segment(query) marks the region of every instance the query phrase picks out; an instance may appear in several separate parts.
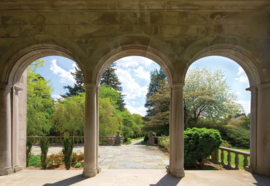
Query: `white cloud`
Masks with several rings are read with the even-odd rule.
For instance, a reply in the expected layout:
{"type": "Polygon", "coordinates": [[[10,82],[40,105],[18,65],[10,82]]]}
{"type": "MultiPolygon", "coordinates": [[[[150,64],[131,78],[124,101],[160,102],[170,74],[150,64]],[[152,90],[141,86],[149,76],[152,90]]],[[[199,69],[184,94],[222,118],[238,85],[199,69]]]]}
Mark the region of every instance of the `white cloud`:
{"type": "Polygon", "coordinates": [[[133,67],[133,68],[138,66],[141,65],[148,67],[149,66],[153,63],[153,61],[147,58],[143,57],[133,56],[129,56],[131,57],[125,57],[117,61],[116,62],[118,66],[127,68],[129,67],[133,67]]]}
{"type": "Polygon", "coordinates": [[[247,76],[242,67],[240,67],[239,66],[237,75],[241,77],[237,78],[234,79],[240,82],[243,82],[248,83],[249,82],[247,76]]]}
{"type": "Polygon", "coordinates": [[[249,101],[237,100],[239,101],[235,101],[240,104],[241,104],[247,114],[250,113],[250,103],[251,105],[250,101],[249,101]]]}
{"type": "Polygon", "coordinates": [[[146,81],[150,82],[150,72],[144,71],[143,67],[141,66],[139,66],[138,69],[134,69],[133,71],[135,72],[135,76],[140,78],[143,79],[148,80],[146,81]]]}
{"type": "Polygon", "coordinates": [[[73,69],[71,69],[68,71],[67,71],[63,69],[57,65],[56,59],[55,59],[51,61],[50,70],[52,70],[54,74],[58,75],[61,79],[60,80],[61,83],[69,84],[73,84],[75,81],[75,80],[71,74],[70,72],[74,72],[75,71],[75,67],[76,65],[77,64],[73,63],[73,69]]]}
{"type": "Polygon", "coordinates": [[[139,114],[143,116],[147,115],[146,114],[146,110],[147,110],[144,106],[138,107],[134,107],[130,105],[126,105],[126,107],[129,111],[131,114],[135,114],[133,113],[139,114]]]}
{"type": "Polygon", "coordinates": [[[238,91],[239,92],[235,92],[239,95],[242,93],[238,91]]]}
{"type": "Polygon", "coordinates": [[[124,70],[120,68],[116,68],[116,71],[115,71],[118,77],[118,78],[122,84],[123,92],[124,95],[126,95],[126,98],[129,99],[135,99],[135,98],[145,96],[148,90],[148,87],[142,87],[136,82],[135,81],[132,77],[129,71],[128,70],[124,70]]]}
{"type": "Polygon", "coordinates": [[[55,94],[51,96],[52,98],[56,100],[57,99],[61,99],[62,98],[59,94],[55,94]]]}

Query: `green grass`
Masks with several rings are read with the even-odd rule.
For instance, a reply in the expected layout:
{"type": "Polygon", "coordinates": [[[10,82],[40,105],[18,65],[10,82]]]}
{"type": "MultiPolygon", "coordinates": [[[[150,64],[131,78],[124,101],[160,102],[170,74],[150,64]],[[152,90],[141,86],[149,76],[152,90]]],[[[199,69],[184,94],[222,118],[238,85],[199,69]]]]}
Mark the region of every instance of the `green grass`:
{"type": "Polygon", "coordinates": [[[41,167],[40,156],[39,155],[35,156],[31,155],[29,162],[29,165],[27,166],[41,167]]]}
{"type": "Polygon", "coordinates": [[[143,141],[142,140],[141,145],[147,145],[147,142],[143,141]]]}
{"type": "Polygon", "coordinates": [[[128,145],[131,144],[131,141],[128,141],[124,144],[128,145]]]}
{"type": "MultiPolygon", "coordinates": [[[[244,156],[242,155],[237,156],[239,157],[239,169],[243,169],[244,171],[244,165],[243,160],[244,162],[244,156]]],[[[230,153],[231,155],[231,164],[234,168],[235,164],[235,153],[230,153]]],[[[227,158],[228,152],[224,150],[224,163],[226,164],[228,163],[227,158]]],[[[231,148],[239,150],[241,151],[250,152],[250,149],[245,149],[234,147],[231,148]]],[[[221,161],[221,150],[219,150],[219,161],[221,161]]],[[[248,164],[250,163],[250,159],[248,156],[248,164]]]]}

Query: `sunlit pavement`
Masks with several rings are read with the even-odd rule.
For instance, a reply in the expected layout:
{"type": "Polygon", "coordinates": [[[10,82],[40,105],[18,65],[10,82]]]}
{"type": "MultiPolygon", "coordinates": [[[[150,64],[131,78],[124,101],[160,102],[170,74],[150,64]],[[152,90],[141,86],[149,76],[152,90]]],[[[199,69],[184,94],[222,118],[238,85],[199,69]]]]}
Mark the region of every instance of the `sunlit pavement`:
{"type": "MultiPolygon", "coordinates": [[[[169,163],[169,159],[157,146],[152,146],[140,145],[141,140],[136,140],[138,141],[133,141],[131,145],[113,146],[99,146],[99,166],[103,169],[164,169],[169,163]]],[[[54,146],[49,148],[48,155],[50,155],[53,153],[57,153],[62,150],[62,146],[54,146]]],[[[32,155],[40,155],[40,146],[32,146],[32,155]]],[[[83,152],[83,146],[75,146],[73,150],[75,152],[79,151],[83,152]]]]}

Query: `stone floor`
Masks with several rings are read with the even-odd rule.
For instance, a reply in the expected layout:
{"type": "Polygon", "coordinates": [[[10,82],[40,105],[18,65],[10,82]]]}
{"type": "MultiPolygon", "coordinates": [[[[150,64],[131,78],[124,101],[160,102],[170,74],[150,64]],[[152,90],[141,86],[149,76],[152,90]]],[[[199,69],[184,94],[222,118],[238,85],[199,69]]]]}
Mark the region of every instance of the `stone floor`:
{"type": "Polygon", "coordinates": [[[21,171],[15,174],[0,177],[0,186],[71,186],[69,185],[76,186],[270,186],[270,178],[248,173],[241,170],[223,171],[219,170],[213,171],[185,171],[186,176],[181,179],[175,178],[165,172],[165,170],[149,170],[143,169],[139,170],[133,169],[123,169],[121,170],[102,170],[96,177],[90,178],[84,178],[82,175],[82,171],[74,170],[76,171],[70,170],[69,171],[63,170],[27,170],[21,171]]]}
{"type": "MultiPolygon", "coordinates": [[[[132,141],[132,145],[112,146],[99,146],[99,166],[103,169],[164,169],[169,163],[169,159],[158,147],[152,146],[140,145],[142,140],[138,140],[136,141],[132,141]]],[[[59,146],[54,146],[49,148],[48,155],[53,153],[57,153],[63,149],[59,146]]],[[[40,155],[40,146],[32,146],[32,154],[36,155],[40,155]]],[[[79,150],[83,152],[83,146],[78,146],[73,149],[74,152],[80,151],[79,150]]]]}

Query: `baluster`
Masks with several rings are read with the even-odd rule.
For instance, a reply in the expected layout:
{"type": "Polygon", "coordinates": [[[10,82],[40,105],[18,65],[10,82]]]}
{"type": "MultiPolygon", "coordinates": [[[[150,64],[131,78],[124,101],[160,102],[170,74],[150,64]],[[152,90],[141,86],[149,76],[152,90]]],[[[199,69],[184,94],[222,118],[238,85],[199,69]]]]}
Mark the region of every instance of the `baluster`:
{"type": "Polygon", "coordinates": [[[62,146],[62,137],[60,137],[60,142],[62,146]]]}
{"type": "Polygon", "coordinates": [[[102,146],[103,144],[103,136],[102,138],[102,146]]]}
{"type": "Polygon", "coordinates": [[[224,164],[224,151],[225,150],[221,149],[221,163],[224,164]]]}
{"type": "Polygon", "coordinates": [[[53,138],[51,138],[51,142],[52,144],[50,145],[53,145],[53,138]]]}
{"type": "Polygon", "coordinates": [[[238,153],[235,153],[236,157],[235,155],[235,169],[239,169],[239,160],[238,153]]]}
{"type": "Polygon", "coordinates": [[[247,165],[248,167],[248,160],[246,155],[244,155],[244,161],[243,159],[244,166],[244,170],[247,165]]]}
{"type": "Polygon", "coordinates": [[[76,138],[77,144],[78,145],[79,145],[78,141],[78,137],[76,138]]]}
{"type": "Polygon", "coordinates": [[[231,167],[231,154],[230,153],[232,152],[228,151],[226,151],[228,152],[227,159],[228,163],[228,167],[231,167]]]}

